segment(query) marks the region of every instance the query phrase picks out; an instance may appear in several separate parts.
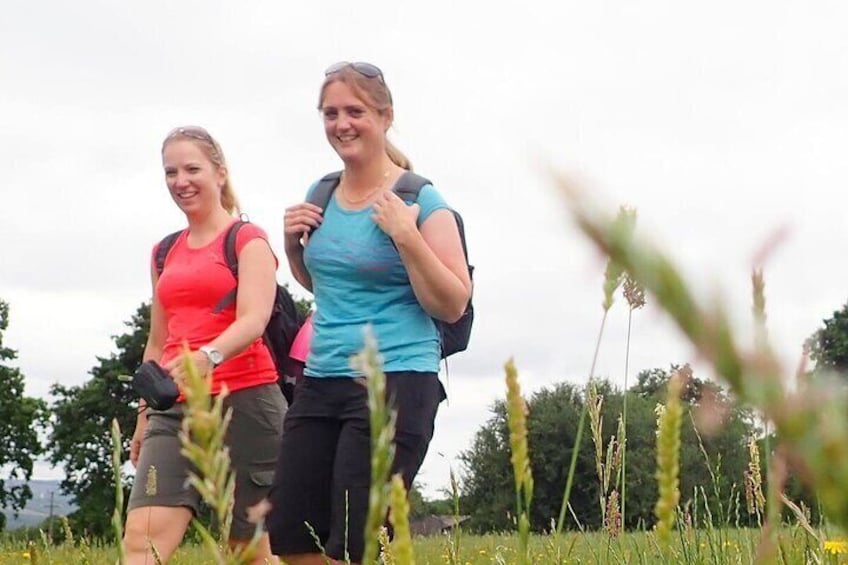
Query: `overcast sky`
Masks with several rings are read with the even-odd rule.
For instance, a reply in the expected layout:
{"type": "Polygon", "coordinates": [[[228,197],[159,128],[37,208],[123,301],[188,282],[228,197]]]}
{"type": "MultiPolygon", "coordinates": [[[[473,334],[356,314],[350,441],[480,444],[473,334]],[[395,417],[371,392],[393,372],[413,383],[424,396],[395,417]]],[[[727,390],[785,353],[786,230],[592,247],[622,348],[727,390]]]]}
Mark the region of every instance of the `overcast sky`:
{"type": "MultiPolygon", "coordinates": [[[[450,360],[449,405],[443,405],[421,479],[431,495],[449,484],[449,468],[487,418],[491,402],[504,393],[502,364],[514,355],[526,392],[560,381],[585,382],[600,321],[604,262],[572,226],[547,167],[580,174],[611,208],[624,203],[639,209],[638,233],[670,251],[704,298],[720,296],[744,332],[750,331],[750,271],[753,254],[774,232],[786,228],[789,235],[765,265],[770,333],[789,367],[795,364],[803,340],[847,300],[848,261],[844,261],[848,131],[848,10],[842,2],[751,1],[747,2],[612,1],[487,3],[446,1],[394,2],[165,1],[124,2],[4,0],[0,9],[0,158],[3,167],[0,215],[0,297],[12,305],[5,345],[17,349],[30,396],[45,396],[51,383],[81,384],[141,302],[149,298],[148,263],[151,245],[185,223],[164,186],[159,150],[162,138],[174,126],[199,123],[221,142],[243,210],[267,231],[282,258],[282,210],[302,198],[310,182],[341,165],[325,139],[315,103],[325,67],[340,60],[365,60],[381,66],[395,99],[394,141],[464,216],[475,277],[476,322],[470,350],[450,360]]],[[[691,351],[650,303],[634,316],[629,383],[640,370],[691,361],[691,351]]],[[[623,385],[627,311],[620,297],[610,316],[597,373],[623,385]]],[[[303,294],[283,265],[277,276],[303,294]]],[[[41,464],[37,477],[61,475],[41,464]]]]}

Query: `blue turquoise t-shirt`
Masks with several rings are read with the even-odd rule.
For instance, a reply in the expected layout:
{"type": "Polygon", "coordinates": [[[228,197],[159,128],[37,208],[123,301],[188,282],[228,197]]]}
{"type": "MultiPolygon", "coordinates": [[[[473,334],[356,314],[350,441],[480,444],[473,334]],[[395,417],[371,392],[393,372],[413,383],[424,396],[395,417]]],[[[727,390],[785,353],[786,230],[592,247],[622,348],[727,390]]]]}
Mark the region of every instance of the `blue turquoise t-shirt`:
{"type": "MultiPolygon", "coordinates": [[[[304,374],[315,377],[356,376],[362,375],[350,367],[350,357],[360,351],[364,344],[364,327],[371,325],[382,357],[384,372],[405,371],[438,372],[440,357],[439,337],[434,322],[421,306],[415,296],[406,270],[391,240],[372,219],[373,207],[352,211],[339,207],[333,194],[326,208],[321,226],[311,234],[304,252],[304,262],[311,277],[316,310],[313,320],[314,330],[304,374]]],[[[436,210],[449,207],[433,185],[428,184],[421,189],[417,202],[421,208],[418,219],[419,226],[436,210]]],[[[310,188],[310,194],[317,184],[310,188]]]]}

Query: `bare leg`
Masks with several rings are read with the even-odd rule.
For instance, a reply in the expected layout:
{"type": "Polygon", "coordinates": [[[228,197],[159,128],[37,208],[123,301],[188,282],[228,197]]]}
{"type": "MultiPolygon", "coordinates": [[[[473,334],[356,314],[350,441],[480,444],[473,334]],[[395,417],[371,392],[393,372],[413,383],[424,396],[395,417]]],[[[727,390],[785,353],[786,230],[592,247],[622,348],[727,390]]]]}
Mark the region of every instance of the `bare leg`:
{"type": "Polygon", "coordinates": [[[185,507],[172,507],[153,506],[135,508],[128,513],[125,529],[124,542],[126,547],[127,565],[153,565],[155,561],[150,544],[155,548],[162,562],[166,563],[179,545],[192,518],[192,511],[185,507]]]}
{"type": "MultiPolygon", "coordinates": [[[[275,565],[279,564],[278,558],[271,553],[269,536],[266,532],[260,538],[257,544],[252,564],[255,565],[275,565]]],[[[231,538],[229,543],[231,548],[235,549],[239,546],[246,546],[251,540],[240,540],[231,538]]]]}

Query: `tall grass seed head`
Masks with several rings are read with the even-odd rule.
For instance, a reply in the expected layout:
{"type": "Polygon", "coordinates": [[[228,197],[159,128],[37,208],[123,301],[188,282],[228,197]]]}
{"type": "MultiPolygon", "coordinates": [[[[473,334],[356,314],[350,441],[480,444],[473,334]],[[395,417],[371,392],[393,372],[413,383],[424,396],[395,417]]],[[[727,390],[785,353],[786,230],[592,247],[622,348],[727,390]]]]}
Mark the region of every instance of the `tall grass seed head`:
{"type": "Polygon", "coordinates": [[[639,283],[629,272],[626,272],[624,276],[623,289],[623,294],[631,310],[635,310],[644,307],[646,303],[644,286],[639,283]]]}
{"type": "Polygon", "coordinates": [[[526,403],[521,393],[517,370],[511,358],[505,365],[507,390],[507,403],[508,421],[510,432],[510,446],[512,454],[511,459],[515,475],[516,487],[527,486],[530,475],[526,420],[528,412],[526,403]]]}
{"type": "Polygon", "coordinates": [[[676,508],[679,502],[679,468],[680,434],[682,422],[682,409],[680,395],[682,388],[682,380],[681,371],[677,371],[672,376],[668,384],[667,404],[663,409],[657,409],[658,420],[657,435],[657,465],[656,476],[658,483],[659,497],[655,506],[655,514],[658,520],[656,526],[657,536],[665,548],[669,544],[671,531],[674,521],[676,508]]]}

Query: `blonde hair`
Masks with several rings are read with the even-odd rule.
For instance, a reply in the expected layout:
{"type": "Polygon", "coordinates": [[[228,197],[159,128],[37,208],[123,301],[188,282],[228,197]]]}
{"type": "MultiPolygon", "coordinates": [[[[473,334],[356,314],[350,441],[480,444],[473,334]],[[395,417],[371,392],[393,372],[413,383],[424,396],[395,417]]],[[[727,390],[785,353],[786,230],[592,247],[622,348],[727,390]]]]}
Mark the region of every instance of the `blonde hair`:
{"type": "Polygon", "coordinates": [[[162,145],[162,154],[170,142],[177,140],[187,140],[193,142],[203,153],[216,168],[228,170],[221,191],[220,201],[223,208],[231,215],[236,216],[240,214],[240,205],[231,185],[229,173],[223,151],[220,145],[204,128],[197,126],[184,126],[172,130],[166,137],[162,145]]]}
{"type": "MultiPolygon", "coordinates": [[[[393,106],[391,94],[382,76],[368,77],[355,70],[351,64],[327,75],[322,85],[319,98],[318,109],[322,109],[325,93],[328,86],[333,83],[340,82],[348,86],[358,98],[381,115],[393,111],[393,106]]],[[[386,152],[391,161],[400,167],[409,171],[413,169],[411,161],[386,137],[385,142],[386,152]]]]}

